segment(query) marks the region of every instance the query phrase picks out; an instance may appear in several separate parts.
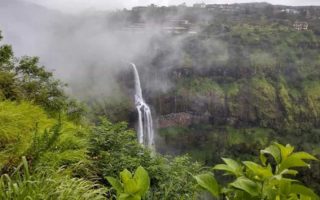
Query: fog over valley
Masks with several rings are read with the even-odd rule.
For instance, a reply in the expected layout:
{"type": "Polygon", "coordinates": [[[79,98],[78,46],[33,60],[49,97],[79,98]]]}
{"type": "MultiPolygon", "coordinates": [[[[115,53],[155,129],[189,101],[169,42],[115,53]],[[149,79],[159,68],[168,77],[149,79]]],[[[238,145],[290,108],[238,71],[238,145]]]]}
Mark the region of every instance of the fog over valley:
{"type": "Polygon", "coordinates": [[[0,200],[32,199],[87,200],[209,200],[217,199],[244,200],[320,200],[320,0],[267,0],[263,2],[252,0],[159,0],[0,0],[0,200]]]}

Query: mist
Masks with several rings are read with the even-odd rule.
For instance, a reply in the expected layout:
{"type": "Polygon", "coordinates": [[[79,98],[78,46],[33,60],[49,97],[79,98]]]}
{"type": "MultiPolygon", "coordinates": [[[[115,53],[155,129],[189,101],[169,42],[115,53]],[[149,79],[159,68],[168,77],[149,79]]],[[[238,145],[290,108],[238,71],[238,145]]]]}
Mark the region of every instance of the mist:
{"type": "MultiPolygon", "coordinates": [[[[199,52],[207,53],[210,60],[201,61],[197,63],[213,62],[219,65],[226,63],[229,58],[227,47],[224,42],[211,38],[198,43],[191,48],[186,47],[186,40],[192,39],[195,35],[189,34],[172,35],[163,33],[163,27],[166,21],[174,19],[183,19],[189,15],[195,17],[199,25],[192,28],[196,33],[201,28],[201,24],[208,22],[214,17],[205,12],[193,13],[188,13],[183,9],[177,9],[173,12],[164,14],[162,10],[158,9],[153,13],[156,17],[150,19],[150,12],[144,13],[135,20],[135,15],[126,10],[118,11],[112,9],[148,3],[153,3],[148,1],[138,2],[131,1],[126,3],[121,1],[114,3],[109,2],[93,4],[97,8],[76,13],[72,12],[64,12],[70,4],[65,4],[65,10],[61,9],[62,1],[56,1],[55,7],[52,3],[53,1],[42,1],[30,0],[26,1],[18,0],[1,0],[0,5],[0,29],[4,38],[3,43],[11,44],[17,58],[26,55],[40,57],[40,61],[48,70],[53,71],[56,76],[69,85],[66,92],[80,99],[95,99],[115,97],[124,90],[118,84],[118,75],[127,74],[131,78],[129,62],[136,63],[141,74],[143,88],[150,92],[167,92],[172,86],[169,76],[173,68],[184,65],[186,61],[185,52],[195,55],[199,52]],[[96,11],[99,5],[103,8],[109,8],[109,11],[96,11]],[[138,22],[143,21],[144,25],[138,29],[133,26],[140,26],[138,22]]],[[[158,4],[169,5],[178,1],[163,1],[158,4]]],[[[78,4],[74,4],[74,10],[81,10],[78,4]]],[[[88,4],[83,4],[84,8],[88,8],[88,4]]],[[[196,69],[200,69],[204,66],[199,65],[196,69]]],[[[197,62],[197,58],[193,58],[194,62],[197,62]]]]}
{"type": "Polygon", "coordinates": [[[77,97],[82,98],[86,98],[109,97],[114,95],[115,91],[119,90],[116,79],[117,74],[121,72],[130,70],[128,62],[148,63],[148,61],[141,61],[140,58],[147,54],[152,58],[152,49],[150,49],[150,41],[156,37],[161,37],[157,27],[153,26],[152,29],[147,27],[138,32],[122,31],[123,24],[114,24],[110,19],[111,12],[91,12],[74,15],[51,10],[41,6],[27,2],[6,0],[0,2],[0,28],[4,37],[3,43],[11,44],[17,57],[26,55],[40,57],[40,61],[48,70],[52,71],[61,79],[69,85],[68,92],[77,97]]]}
{"type": "Polygon", "coordinates": [[[91,1],[83,0],[70,0],[66,1],[62,0],[25,0],[30,2],[35,3],[51,8],[59,10],[65,12],[70,13],[74,13],[81,12],[87,10],[108,10],[121,9],[125,8],[130,9],[135,6],[144,6],[152,4],[156,4],[160,6],[165,6],[176,5],[180,4],[185,3],[190,6],[195,3],[200,3],[202,2],[210,4],[228,4],[237,3],[260,2],[266,2],[274,4],[289,5],[295,6],[310,5],[320,5],[320,2],[317,0],[308,0],[304,1],[296,0],[268,0],[264,1],[256,0],[207,0],[203,1],[195,0],[187,0],[189,1],[181,0],[156,0],[158,1],[152,0],[119,0],[115,1],[107,0],[89,0],[91,1]]]}

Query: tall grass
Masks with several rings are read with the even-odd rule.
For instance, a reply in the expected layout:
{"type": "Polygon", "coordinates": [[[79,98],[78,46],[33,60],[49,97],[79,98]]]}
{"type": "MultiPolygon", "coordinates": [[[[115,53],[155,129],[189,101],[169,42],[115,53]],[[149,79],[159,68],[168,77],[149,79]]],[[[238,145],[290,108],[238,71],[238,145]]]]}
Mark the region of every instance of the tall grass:
{"type": "Polygon", "coordinates": [[[67,166],[80,162],[86,162],[87,158],[86,154],[87,150],[87,140],[88,128],[73,123],[68,121],[66,116],[62,114],[58,119],[49,118],[43,109],[30,103],[23,102],[21,103],[5,101],[0,103],[0,171],[11,171],[19,163],[22,156],[26,156],[30,160],[32,160],[32,164],[42,167],[51,167],[57,169],[62,166],[67,166]]]}
{"type": "Polygon", "coordinates": [[[87,130],[77,126],[69,122],[59,120],[54,126],[49,129],[47,129],[42,133],[35,132],[34,138],[31,147],[27,153],[33,160],[34,164],[42,166],[49,166],[58,168],[62,166],[66,166],[82,161],[86,160],[86,155],[87,139],[85,135],[87,130]]]}
{"type": "Polygon", "coordinates": [[[17,168],[11,176],[5,174],[0,177],[0,200],[47,200],[99,200],[106,199],[105,195],[107,190],[92,182],[81,179],[76,178],[72,178],[61,171],[63,170],[49,172],[49,174],[47,170],[35,171],[38,173],[30,174],[30,173],[27,161],[25,157],[23,157],[22,162],[17,168]]]}
{"type": "Polygon", "coordinates": [[[46,128],[52,126],[56,120],[48,118],[45,112],[40,107],[32,105],[31,103],[22,102],[22,103],[5,101],[0,103],[0,169],[7,165],[13,166],[17,164],[22,155],[28,150],[32,142],[35,130],[38,129],[42,131],[46,128]]]}

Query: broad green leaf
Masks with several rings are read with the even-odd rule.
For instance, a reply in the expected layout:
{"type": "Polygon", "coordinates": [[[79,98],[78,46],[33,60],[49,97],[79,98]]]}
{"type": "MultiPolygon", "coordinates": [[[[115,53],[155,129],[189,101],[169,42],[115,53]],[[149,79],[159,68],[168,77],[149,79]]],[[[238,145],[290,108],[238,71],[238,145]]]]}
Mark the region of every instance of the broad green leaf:
{"type": "Polygon", "coordinates": [[[258,196],[261,189],[261,186],[255,182],[245,177],[239,177],[232,183],[229,185],[240,190],[242,190],[246,192],[252,196],[258,196]]]}
{"type": "Polygon", "coordinates": [[[318,160],[317,158],[313,156],[308,153],[304,152],[298,152],[294,153],[289,157],[293,156],[297,157],[301,159],[308,160],[318,160]]]}
{"type": "Polygon", "coordinates": [[[254,197],[252,196],[248,193],[242,190],[240,190],[236,189],[232,194],[232,196],[229,196],[232,198],[226,200],[261,200],[257,198],[259,197],[254,196],[256,197],[254,197]]]}
{"type": "Polygon", "coordinates": [[[275,145],[271,145],[265,149],[260,151],[260,159],[263,165],[266,165],[266,158],[265,154],[270,154],[275,160],[278,164],[281,162],[281,155],[280,148],[279,148],[275,145]]]}
{"type": "Polygon", "coordinates": [[[195,176],[194,177],[196,180],[199,186],[200,186],[204,189],[211,193],[214,197],[218,197],[219,195],[219,187],[217,182],[211,173],[205,173],[207,174],[203,174],[195,176]]]}
{"type": "Polygon", "coordinates": [[[236,161],[232,159],[226,158],[222,158],[225,163],[230,167],[233,169],[237,169],[241,168],[241,165],[236,161]]]}
{"type": "Polygon", "coordinates": [[[215,165],[213,169],[217,170],[221,170],[226,172],[228,174],[234,175],[238,177],[242,175],[243,174],[242,170],[242,166],[237,162],[234,160],[227,158],[222,158],[223,160],[226,164],[221,164],[215,165]]]}
{"type": "Polygon", "coordinates": [[[118,193],[119,193],[123,192],[123,188],[121,183],[116,179],[112,177],[106,177],[106,178],[111,185],[117,192],[118,193]]]}
{"type": "Polygon", "coordinates": [[[128,200],[130,197],[130,195],[125,193],[122,193],[122,195],[121,193],[117,199],[122,200],[128,200]]]}
{"type": "Polygon", "coordinates": [[[294,153],[289,156],[284,160],[283,161],[280,166],[279,171],[280,172],[281,172],[286,169],[288,169],[294,167],[307,167],[310,165],[303,160],[318,160],[315,157],[305,152],[296,152],[298,153],[294,153]]]}
{"type": "Polygon", "coordinates": [[[288,196],[290,193],[291,189],[291,185],[292,185],[290,180],[284,179],[282,179],[278,181],[279,189],[281,195],[283,195],[288,196]]]}
{"type": "Polygon", "coordinates": [[[246,167],[254,173],[254,175],[258,176],[263,179],[268,178],[272,176],[273,176],[272,170],[269,164],[267,167],[264,167],[260,165],[250,161],[245,161],[243,162],[246,167]]]}
{"type": "Polygon", "coordinates": [[[218,164],[213,167],[214,170],[218,170],[225,171],[227,175],[235,175],[235,174],[232,168],[231,168],[225,164],[218,164]]]}
{"type": "Polygon", "coordinates": [[[286,169],[282,171],[281,174],[281,175],[285,175],[286,174],[295,176],[299,173],[297,172],[299,171],[290,169],[286,169]]]}
{"type": "Polygon", "coordinates": [[[141,200],[141,196],[139,195],[131,195],[124,193],[122,193],[118,198],[118,200],[141,200]]]}
{"type": "Polygon", "coordinates": [[[312,198],[308,196],[302,195],[300,195],[300,200],[312,200],[312,198]]]}
{"type": "Polygon", "coordinates": [[[271,200],[276,199],[277,195],[278,195],[278,191],[276,186],[278,183],[278,181],[274,180],[268,180],[270,181],[265,181],[263,184],[262,196],[261,196],[262,198],[260,199],[269,199],[271,200]]]}
{"type": "Polygon", "coordinates": [[[294,147],[289,144],[288,144],[285,146],[281,144],[277,143],[274,144],[280,149],[281,155],[281,159],[282,163],[293,151],[294,149],[294,147]]]}
{"type": "Polygon", "coordinates": [[[299,194],[304,196],[311,197],[312,200],[319,200],[320,198],[318,195],[313,192],[314,191],[302,185],[296,184],[292,184],[291,189],[291,193],[299,194]]]}
{"type": "Polygon", "coordinates": [[[228,188],[222,187],[224,188],[220,188],[220,193],[223,194],[232,193],[234,190],[230,188],[228,188]]]}
{"type": "Polygon", "coordinates": [[[131,172],[126,169],[121,172],[120,173],[120,177],[122,182],[125,183],[131,179],[132,179],[132,175],[131,172]]]}
{"type": "Polygon", "coordinates": [[[288,200],[300,200],[297,194],[290,194],[288,200]]]}
{"type": "Polygon", "coordinates": [[[142,196],[146,193],[150,186],[150,179],[148,173],[143,167],[139,166],[135,172],[134,176],[135,182],[136,180],[137,185],[139,188],[139,194],[142,196]]]}
{"type": "Polygon", "coordinates": [[[139,192],[140,189],[136,181],[134,180],[136,179],[130,179],[125,183],[124,184],[124,192],[128,194],[133,195],[139,192]]]}

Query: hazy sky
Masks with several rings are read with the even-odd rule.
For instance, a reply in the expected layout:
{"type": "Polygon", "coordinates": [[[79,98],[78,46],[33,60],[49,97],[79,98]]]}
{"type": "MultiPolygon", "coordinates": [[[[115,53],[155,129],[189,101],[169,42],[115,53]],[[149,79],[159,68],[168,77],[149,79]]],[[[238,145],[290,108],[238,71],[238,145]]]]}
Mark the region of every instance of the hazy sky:
{"type": "Polygon", "coordinates": [[[268,2],[273,4],[292,5],[320,5],[320,0],[259,0],[203,0],[205,1],[197,0],[25,0],[32,2],[40,4],[50,8],[57,9],[66,12],[77,12],[82,11],[87,9],[100,10],[108,10],[126,8],[130,8],[134,6],[141,5],[147,5],[151,4],[162,5],[168,5],[179,4],[185,2],[189,5],[191,5],[194,3],[204,2],[205,3],[234,3],[257,2],[262,2],[260,1],[268,2]]]}

